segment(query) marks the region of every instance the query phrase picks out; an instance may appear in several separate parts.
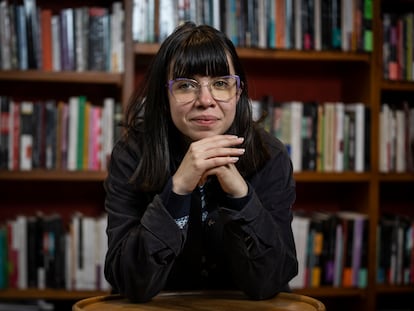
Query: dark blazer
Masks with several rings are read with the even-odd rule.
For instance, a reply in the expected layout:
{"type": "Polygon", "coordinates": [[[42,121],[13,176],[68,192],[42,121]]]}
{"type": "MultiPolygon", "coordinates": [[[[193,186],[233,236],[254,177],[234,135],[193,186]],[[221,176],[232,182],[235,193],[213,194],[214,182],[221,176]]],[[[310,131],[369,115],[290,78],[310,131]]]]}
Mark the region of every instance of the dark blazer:
{"type": "Polygon", "coordinates": [[[105,265],[105,276],[116,291],[133,301],[147,301],[162,290],[230,289],[244,291],[251,299],[265,299],[288,289],[287,284],[297,273],[298,268],[294,241],[291,227],[292,215],[291,207],[295,199],[295,185],[290,158],[283,144],[275,138],[263,132],[264,141],[272,156],[265,166],[247,180],[249,188],[247,197],[239,199],[231,198],[222,191],[216,179],[212,178],[205,184],[205,199],[208,216],[203,222],[201,218],[201,202],[199,189],[195,189],[192,194],[182,196],[172,193],[171,178],[166,184],[162,192],[158,194],[143,193],[137,190],[135,186],[128,182],[140,159],[140,146],[131,139],[117,143],[112,154],[108,176],[105,182],[106,195],[105,206],[108,216],[107,231],[109,242],[105,265]],[[190,215],[187,225],[181,230],[176,222],[177,212],[190,215]]]}

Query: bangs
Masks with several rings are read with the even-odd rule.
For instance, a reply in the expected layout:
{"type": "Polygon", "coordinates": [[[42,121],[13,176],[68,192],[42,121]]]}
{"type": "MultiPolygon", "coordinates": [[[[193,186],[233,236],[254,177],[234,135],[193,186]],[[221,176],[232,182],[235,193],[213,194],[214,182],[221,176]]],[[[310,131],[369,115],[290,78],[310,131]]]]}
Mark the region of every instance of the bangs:
{"type": "Polygon", "coordinates": [[[177,49],[173,64],[170,72],[172,73],[172,79],[183,77],[191,78],[196,75],[207,76],[221,76],[230,74],[227,55],[231,55],[226,53],[226,49],[218,43],[211,40],[202,39],[198,42],[186,42],[177,49]]]}

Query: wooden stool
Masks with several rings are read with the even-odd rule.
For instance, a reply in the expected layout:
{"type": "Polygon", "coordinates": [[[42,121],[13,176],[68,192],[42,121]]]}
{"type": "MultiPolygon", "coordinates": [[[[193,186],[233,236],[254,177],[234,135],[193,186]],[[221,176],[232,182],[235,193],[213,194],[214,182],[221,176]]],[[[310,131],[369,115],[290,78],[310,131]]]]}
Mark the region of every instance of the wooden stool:
{"type": "Polygon", "coordinates": [[[203,292],[162,292],[147,303],[132,303],[126,299],[118,295],[99,296],[81,300],[74,304],[72,311],[115,311],[119,310],[126,311],[158,311],[173,310],[231,311],[245,311],[249,310],[256,311],[264,310],[269,311],[278,311],[282,310],[289,311],[325,311],[325,307],[323,303],[313,298],[307,296],[290,293],[281,293],[272,299],[264,300],[250,300],[240,292],[217,292],[211,291],[203,292]]]}

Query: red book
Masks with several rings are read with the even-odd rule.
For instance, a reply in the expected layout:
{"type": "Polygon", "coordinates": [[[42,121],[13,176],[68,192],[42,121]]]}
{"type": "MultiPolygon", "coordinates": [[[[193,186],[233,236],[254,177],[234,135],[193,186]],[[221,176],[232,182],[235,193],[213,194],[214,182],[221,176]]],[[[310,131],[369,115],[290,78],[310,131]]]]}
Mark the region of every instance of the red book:
{"type": "Polygon", "coordinates": [[[47,71],[51,71],[53,67],[52,62],[52,36],[51,25],[52,11],[48,9],[42,9],[40,17],[41,21],[41,30],[42,58],[42,62],[43,70],[47,71]]]}

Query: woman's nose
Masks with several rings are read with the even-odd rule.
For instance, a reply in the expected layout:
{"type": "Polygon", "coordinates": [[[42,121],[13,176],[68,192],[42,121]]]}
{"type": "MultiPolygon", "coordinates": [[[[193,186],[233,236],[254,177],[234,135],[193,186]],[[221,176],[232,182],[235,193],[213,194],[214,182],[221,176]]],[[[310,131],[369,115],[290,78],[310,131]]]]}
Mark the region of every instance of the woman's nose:
{"type": "Polygon", "coordinates": [[[198,101],[200,105],[207,106],[214,105],[214,98],[213,98],[208,85],[201,85],[198,96],[198,101]]]}

